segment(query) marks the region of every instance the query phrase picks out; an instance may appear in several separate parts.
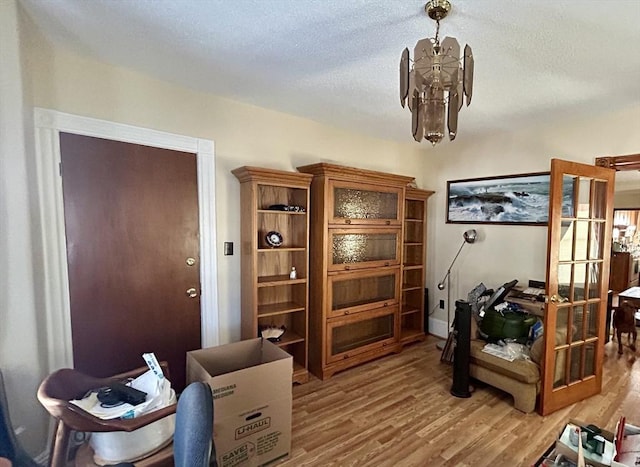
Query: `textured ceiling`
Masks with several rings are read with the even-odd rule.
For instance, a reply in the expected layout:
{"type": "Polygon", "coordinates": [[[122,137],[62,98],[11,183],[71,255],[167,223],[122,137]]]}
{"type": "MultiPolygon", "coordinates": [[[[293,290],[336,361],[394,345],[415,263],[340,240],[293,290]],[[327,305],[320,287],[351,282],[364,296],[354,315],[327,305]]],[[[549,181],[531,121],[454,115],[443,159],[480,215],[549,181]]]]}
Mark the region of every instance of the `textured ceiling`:
{"type": "MultiPolygon", "coordinates": [[[[301,116],[349,130],[401,142],[412,142],[409,113],[399,105],[398,66],[401,51],[407,46],[411,50],[418,39],[434,36],[435,24],[424,14],[424,0],[26,0],[19,2],[49,39],[82,53],[192,88],[236,100],[301,116]]],[[[452,36],[472,46],[475,59],[474,103],[461,111],[458,139],[466,139],[478,134],[512,129],[536,122],[604,112],[640,103],[640,0],[539,0],[531,2],[508,0],[454,0],[451,14],[441,22],[441,36],[452,36]]]]}

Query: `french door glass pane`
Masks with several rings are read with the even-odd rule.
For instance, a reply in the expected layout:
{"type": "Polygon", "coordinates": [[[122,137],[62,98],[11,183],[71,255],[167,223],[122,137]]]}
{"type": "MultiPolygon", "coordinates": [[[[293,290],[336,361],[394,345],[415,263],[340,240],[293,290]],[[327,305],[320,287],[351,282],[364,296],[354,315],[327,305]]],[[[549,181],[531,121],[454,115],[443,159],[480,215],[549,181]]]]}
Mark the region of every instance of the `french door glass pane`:
{"type": "Polygon", "coordinates": [[[584,377],[596,375],[595,368],[595,343],[588,343],[584,346],[585,352],[584,377]]]}
{"type": "Polygon", "coordinates": [[[559,250],[559,261],[571,261],[573,257],[573,241],[574,221],[562,221],[561,228],[561,234],[559,250]]]}
{"type": "Polygon", "coordinates": [[[590,222],[591,230],[591,234],[589,254],[589,259],[602,259],[604,251],[603,244],[604,234],[604,230],[605,224],[602,222],[590,222]]]}
{"type": "Polygon", "coordinates": [[[589,303],[586,308],[587,313],[586,322],[586,339],[597,337],[597,331],[599,311],[600,303],[589,303]]]}
{"type": "Polygon", "coordinates": [[[584,313],[584,309],[582,305],[573,307],[572,319],[573,325],[571,334],[571,338],[572,342],[583,340],[583,334],[584,330],[583,327],[584,313]]]}
{"type": "Polygon", "coordinates": [[[588,287],[589,292],[588,295],[589,299],[600,298],[600,286],[601,278],[602,262],[594,262],[589,264],[588,287]]]}
{"type": "Polygon", "coordinates": [[[586,263],[578,263],[574,265],[574,292],[572,301],[576,301],[583,300],[585,296],[585,292],[586,276],[587,267],[586,263]]]}
{"type": "Polygon", "coordinates": [[[604,220],[606,217],[606,212],[607,182],[595,180],[593,187],[594,191],[594,195],[592,201],[592,212],[591,217],[594,219],[599,219],[604,220]]]}
{"type": "Polygon", "coordinates": [[[576,235],[575,236],[575,245],[574,260],[578,261],[587,259],[588,236],[589,230],[589,221],[577,221],[575,224],[576,235]]]}
{"type": "Polygon", "coordinates": [[[556,388],[566,385],[566,369],[565,365],[568,353],[566,348],[556,351],[554,374],[554,382],[553,387],[556,388]]]}
{"type": "Polygon", "coordinates": [[[556,328],[558,331],[556,338],[556,344],[561,345],[567,343],[566,336],[566,331],[568,327],[569,319],[569,307],[565,307],[561,308],[558,308],[557,317],[556,328]]]}
{"type": "Polygon", "coordinates": [[[561,297],[566,298],[570,298],[570,286],[572,282],[572,264],[558,264],[558,293],[561,297]]]}
{"type": "Polygon", "coordinates": [[[584,350],[584,345],[579,345],[571,347],[570,358],[570,382],[572,383],[578,381],[582,379],[581,365],[581,361],[582,353],[584,350]]]}
{"type": "Polygon", "coordinates": [[[588,218],[590,214],[590,205],[591,187],[591,183],[592,179],[588,178],[580,178],[579,181],[578,196],[577,217],[582,218],[588,218]]]}
{"type": "Polygon", "coordinates": [[[561,217],[566,218],[571,218],[575,217],[574,213],[575,199],[574,192],[575,182],[575,177],[570,175],[565,174],[563,177],[563,194],[562,209],[562,213],[561,217]]]}

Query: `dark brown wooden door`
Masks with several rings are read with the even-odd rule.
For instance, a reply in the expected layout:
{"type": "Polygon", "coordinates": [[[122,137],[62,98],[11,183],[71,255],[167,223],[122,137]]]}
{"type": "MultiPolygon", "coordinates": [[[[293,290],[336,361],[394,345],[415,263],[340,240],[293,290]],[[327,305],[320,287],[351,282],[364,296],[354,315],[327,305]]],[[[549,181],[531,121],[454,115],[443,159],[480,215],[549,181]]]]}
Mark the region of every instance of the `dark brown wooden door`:
{"type": "Polygon", "coordinates": [[[143,366],[142,353],[154,351],[159,360],[168,360],[173,388],[179,391],[184,387],[186,351],[201,348],[199,235],[196,156],[193,154],[71,134],[60,133],[60,138],[73,349],[75,369],[100,377],[143,366]],[[187,289],[193,289],[193,297],[188,296],[187,289]]]}

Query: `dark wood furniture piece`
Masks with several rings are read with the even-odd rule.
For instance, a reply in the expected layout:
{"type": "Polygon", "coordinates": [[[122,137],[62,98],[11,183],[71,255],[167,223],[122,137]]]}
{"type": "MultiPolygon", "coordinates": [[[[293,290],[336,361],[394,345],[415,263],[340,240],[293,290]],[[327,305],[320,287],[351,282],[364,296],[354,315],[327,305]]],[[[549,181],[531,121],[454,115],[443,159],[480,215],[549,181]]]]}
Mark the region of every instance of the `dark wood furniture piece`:
{"type": "Polygon", "coordinates": [[[636,306],[640,309],[640,286],[633,286],[619,293],[619,299],[625,299],[630,301],[636,306]]]}
{"type": "Polygon", "coordinates": [[[640,267],[640,259],[636,258],[629,252],[612,252],[611,256],[610,275],[610,288],[615,292],[620,292],[629,288],[639,285],[640,267]]]}

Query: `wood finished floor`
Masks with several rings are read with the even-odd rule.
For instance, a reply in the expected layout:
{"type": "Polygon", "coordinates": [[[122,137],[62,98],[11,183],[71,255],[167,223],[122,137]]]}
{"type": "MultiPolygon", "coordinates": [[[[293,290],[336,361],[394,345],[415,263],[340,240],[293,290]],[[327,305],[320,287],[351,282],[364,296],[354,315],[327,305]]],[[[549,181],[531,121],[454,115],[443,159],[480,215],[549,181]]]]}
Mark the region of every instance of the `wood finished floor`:
{"type": "Polygon", "coordinates": [[[479,382],[470,399],[458,399],[449,394],[452,378],[452,366],[440,362],[440,352],[436,347],[437,339],[431,336],[425,342],[412,345],[399,354],[383,358],[337,374],[324,382],[312,376],[308,384],[293,386],[292,452],[289,458],[274,464],[279,467],[302,466],[521,466],[533,464],[551,443],[569,418],[581,420],[613,431],[620,416],[624,414],[631,423],[640,424],[640,367],[635,354],[626,346],[624,355],[617,356],[617,343],[611,342],[605,345],[603,392],[599,395],[578,403],[546,417],[541,417],[536,413],[524,414],[514,409],[511,396],[479,382]]]}

